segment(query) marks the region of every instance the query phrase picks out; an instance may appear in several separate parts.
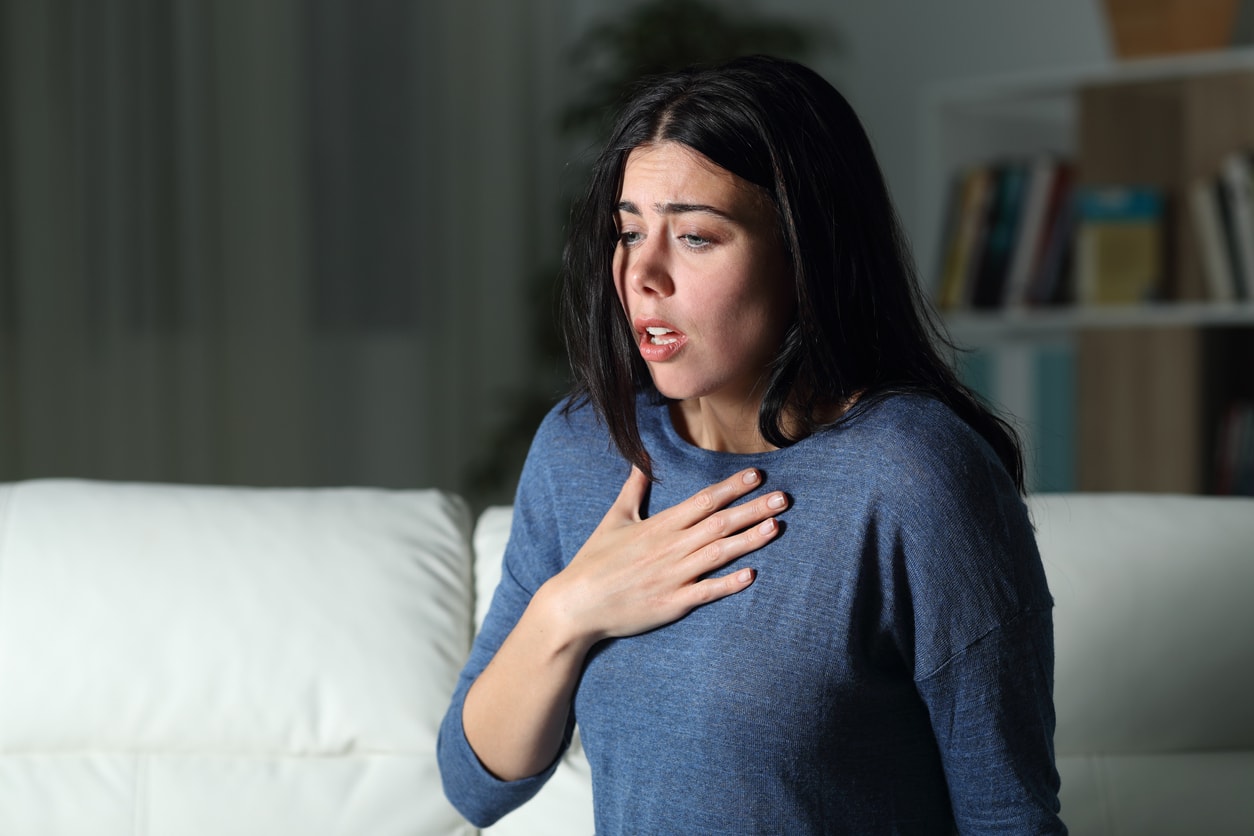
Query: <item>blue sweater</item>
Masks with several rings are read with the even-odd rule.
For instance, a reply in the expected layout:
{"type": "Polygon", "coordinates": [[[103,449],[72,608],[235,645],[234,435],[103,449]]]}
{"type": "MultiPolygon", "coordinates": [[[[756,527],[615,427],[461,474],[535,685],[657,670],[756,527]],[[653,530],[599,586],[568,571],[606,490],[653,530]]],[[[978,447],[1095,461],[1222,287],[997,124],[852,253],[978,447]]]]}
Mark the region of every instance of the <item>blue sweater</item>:
{"type": "MultiPolygon", "coordinates": [[[[781,450],[745,456],[698,449],[677,436],[665,407],[640,402],[640,432],[656,469],[648,507],[658,511],[747,466],[765,472],[763,490],[783,490],[793,497],[778,538],[720,571],[754,566],[759,574],[751,587],[645,635],[603,642],[592,649],[572,705],[592,772],[598,834],[911,834],[972,833],[1062,833],[1053,758],[1052,603],[1023,501],[988,445],[945,406],[921,396],[893,396],[854,419],[781,450]]],[[[617,496],[629,470],[590,407],[565,416],[554,410],[539,429],[520,482],[502,579],[440,731],[439,754],[446,794],[469,820],[485,826],[529,799],[553,771],[516,782],[501,782],[483,769],[465,739],[460,719],[466,691],[522,614],[533,593],[572,558],[617,496]]]]}

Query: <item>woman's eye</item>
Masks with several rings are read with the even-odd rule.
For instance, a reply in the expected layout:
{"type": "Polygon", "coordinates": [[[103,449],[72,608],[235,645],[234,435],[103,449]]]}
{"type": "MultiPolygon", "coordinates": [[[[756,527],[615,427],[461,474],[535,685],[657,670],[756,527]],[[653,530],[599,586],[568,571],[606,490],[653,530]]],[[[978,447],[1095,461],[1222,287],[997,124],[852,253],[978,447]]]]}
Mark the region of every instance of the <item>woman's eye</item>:
{"type": "Polygon", "coordinates": [[[710,242],[708,238],[695,234],[686,234],[679,236],[686,246],[693,249],[698,249],[707,246],[710,242]]]}
{"type": "Polygon", "coordinates": [[[639,232],[625,230],[620,232],[619,237],[620,242],[625,246],[630,246],[636,243],[638,243],[642,236],[639,232]]]}

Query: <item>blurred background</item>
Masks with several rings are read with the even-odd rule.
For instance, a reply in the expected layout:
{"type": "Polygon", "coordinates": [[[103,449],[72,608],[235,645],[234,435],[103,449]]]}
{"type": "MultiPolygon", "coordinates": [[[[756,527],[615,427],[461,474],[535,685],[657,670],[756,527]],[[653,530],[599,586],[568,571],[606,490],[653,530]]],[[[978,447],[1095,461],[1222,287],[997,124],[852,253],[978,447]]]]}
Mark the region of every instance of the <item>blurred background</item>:
{"type": "Polygon", "coordinates": [[[476,504],[508,500],[529,433],[563,389],[564,371],[553,328],[551,297],[565,216],[597,136],[600,108],[636,63],[765,47],[798,54],[844,91],[866,123],[929,284],[941,243],[942,187],[953,172],[927,150],[929,90],[961,78],[1008,79],[1116,64],[1105,8],[1096,0],[792,0],[659,3],[577,0],[0,0],[0,480],[53,476],[264,485],[437,486],[468,494],[476,504]]]}

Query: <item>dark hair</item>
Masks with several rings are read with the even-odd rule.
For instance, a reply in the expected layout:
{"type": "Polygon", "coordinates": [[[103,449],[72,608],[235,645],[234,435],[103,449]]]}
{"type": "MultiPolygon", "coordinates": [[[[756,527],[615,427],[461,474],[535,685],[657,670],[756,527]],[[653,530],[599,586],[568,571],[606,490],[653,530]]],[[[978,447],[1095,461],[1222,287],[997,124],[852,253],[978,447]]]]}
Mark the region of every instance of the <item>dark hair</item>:
{"type": "Polygon", "coordinates": [[[711,68],[695,68],[646,79],[636,86],[620,110],[608,142],[596,162],[586,194],[574,212],[563,260],[562,314],[575,385],[568,406],[591,401],[623,456],[651,476],[650,460],[639,435],[634,404],[641,389],[660,399],[636,346],[611,276],[617,236],[615,216],[627,155],[639,145],[677,141],[765,191],[776,208],[782,236],[795,278],[796,316],[773,363],[759,415],[759,431],[772,446],[788,446],[820,428],[833,407],[856,401],[837,421],[848,420],[892,393],[926,393],[946,404],[988,441],[1022,492],[1023,462],[1016,431],[959,381],[937,346],[953,347],[919,289],[909,253],[870,142],[854,111],[841,94],[817,73],[793,61],[754,55],[711,68]]]}

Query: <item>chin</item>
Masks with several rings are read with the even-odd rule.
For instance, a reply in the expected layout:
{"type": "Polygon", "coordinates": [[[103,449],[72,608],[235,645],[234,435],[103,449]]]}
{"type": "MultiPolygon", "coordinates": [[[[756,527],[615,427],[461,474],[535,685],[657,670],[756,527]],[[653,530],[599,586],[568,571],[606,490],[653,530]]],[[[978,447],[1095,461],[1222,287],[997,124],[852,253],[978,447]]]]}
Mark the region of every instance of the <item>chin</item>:
{"type": "Polygon", "coordinates": [[[661,379],[656,374],[651,377],[654,387],[661,396],[672,401],[682,401],[700,397],[701,392],[693,387],[673,380],[661,379]]]}

